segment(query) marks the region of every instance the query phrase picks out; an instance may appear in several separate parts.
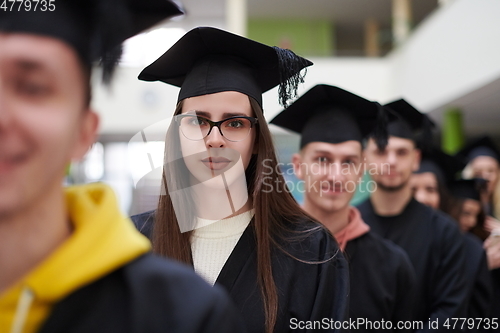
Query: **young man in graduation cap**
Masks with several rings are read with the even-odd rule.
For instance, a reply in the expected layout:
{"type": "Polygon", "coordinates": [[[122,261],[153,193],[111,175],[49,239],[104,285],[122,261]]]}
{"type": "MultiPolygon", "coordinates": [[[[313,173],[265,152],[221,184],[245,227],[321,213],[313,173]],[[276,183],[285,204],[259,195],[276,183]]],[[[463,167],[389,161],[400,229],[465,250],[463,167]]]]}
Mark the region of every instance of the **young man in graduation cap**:
{"type": "Polygon", "coordinates": [[[188,269],[149,254],[150,244],[120,212],[111,189],[101,183],[62,189],[67,164],[83,157],[96,136],[98,117],[90,108],[90,73],[93,60],[103,58],[105,78],[109,81],[111,72],[119,57],[117,50],[123,40],[164,19],[182,13],[178,6],[168,1],[127,1],[123,0],[67,1],[56,2],[54,11],[0,11],[0,308],[0,332],[155,332],[237,332],[240,327],[228,299],[220,290],[211,288],[188,269]]]}
{"type": "MultiPolygon", "coordinates": [[[[435,209],[438,209],[451,215],[452,205],[455,200],[450,197],[451,192],[455,197],[458,193],[455,186],[450,187],[450,184],[460,184],[460,181],[456,181],[458,173],[462,171],[466,164],[460,159],[456,157],[448,155],[436,147],[432,147],[424,152],[419,168],[411,177],[410,181],[414,197],[418,201],[435,209]]],[[[492,302],[492,298],[493,288],[490,273],[488,269],[486,253],[479,238],[466,230],[462,230],[464,237],[464,244],[466,255],[465,260],[467,276],[467,285],[469,297],[467,304],[467,318],[486,318],[489,314],[492,302]]],[[[484,237],[484,233],[478,228],[476,228],[478,236],[484,237]]]]}
{"type": "MultiPolygon", "coordinates": [[[[350,318],[355,321],[364,320],[372,322],[391,321],[395,331],[401,332],[405,329],[396,329],[397,321],[413,320],[413,292],[416,286],[415,273],[406,253],[399,247],[371,232],[369,226],[363,222],[358,210],[349,204],[363,173],[362,150],[362,140],[378,126],[384,126],[379,110],[379,105],[337,87],[326,85],[316,85],[273,119],[271,123],[301,134],[300,153],[293,155],[293,165],[296,176],[305,183],[304,210],[328,228],[344,251],[350,264],[350,318]]],[[[369,325],[360,325],[357,329],[363,332],[376,331],[369,325]]],[[[384,145],[383,128],[379,128],[379,145],[384,145]]]]}
{"type": "Polygon", "coordinates": [[[413,264],[417,277],[418,298],[415,303],[416,319],[424,322],[423,332],[438,327],[442,328],[448,318],[456,318],[464,315],[467,294],[463,244],[463,239],[455,222],[448,216],[422,204],[413,199],[411,186],[409,181],[412,173],[418,169],[421,154],[417,146],[416,132],[420,130],[430,134],[430,120],[404,100],[399,100],[385,106],[401,117],[397,120],[390,122],[388,128],[389,139],[386,149],[380,149],[373,138],[370,138],[364,151],[367,164],[378,169],[369,173],[378,186],[370,198],[358,206],[363,218],[375,233],[394,242],[405,250],[413,264]]]}

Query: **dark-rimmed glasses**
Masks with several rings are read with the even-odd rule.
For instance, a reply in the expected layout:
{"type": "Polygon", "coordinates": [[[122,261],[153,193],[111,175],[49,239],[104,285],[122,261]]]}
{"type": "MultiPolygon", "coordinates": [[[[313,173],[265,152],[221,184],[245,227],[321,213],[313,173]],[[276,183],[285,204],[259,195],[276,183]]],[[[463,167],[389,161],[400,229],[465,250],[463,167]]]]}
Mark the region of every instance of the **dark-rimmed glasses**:
{"type": "Polygon", "coordinates": [[[235,116],[219,121],[215,122],[203,117],[191,114],[183,114],[175,116],[175,120],[179,126],[182,133],[187,139],[195,141],[203,139],[209,135],[214,127],[218,128],[221,135],[229,141],[236,142],[244,140],[249,134],[252,128],[257,122],[257,118],[242,116],[235,116]]]}

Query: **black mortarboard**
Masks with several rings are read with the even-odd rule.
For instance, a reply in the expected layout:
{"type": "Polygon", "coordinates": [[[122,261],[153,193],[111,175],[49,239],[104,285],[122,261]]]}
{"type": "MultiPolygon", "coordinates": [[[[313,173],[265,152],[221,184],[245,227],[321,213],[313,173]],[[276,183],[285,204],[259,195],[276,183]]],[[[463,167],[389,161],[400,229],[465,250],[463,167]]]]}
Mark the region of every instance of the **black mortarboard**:
{"type": "Polygon", "coordinates": [[[480,197],[481,193],[486,189],[487,181],[481,178],[476,178],[472,179],[463,180],[465,179],[456,180],[448,184],[448,189],[449,187],[450,192],[454,197],[466,199],[471,199],[475,200],[480,201],[480,197]]]}
{"type": "Polygon", "coordinates": [[[419,137],[425,141],[417,143],[422,143],[426,146],[430,146],[432,143],[432,129],[435,125],[429,118],[428,116],[422,113],[406,101],[404,99],[400,99],[383,106],[399,116],[399,118],[390,122],[388,126],[388,132],[389,136],[393,136],[408,139],[415,141],[419,141],[419,137]]]}
{"type": "Polygon", "coordinates": [[[181,88],[178,101],[191,97],[226,91],[237,91],[245,94],[253,98],[262,106],[262,93],[279,85],[280,104],[285,105],[289,99],[295,97],[298,84],[304,81],[299,72],[304,68],[313,64],[309,61],[296,55],[291,51],[265,45],[249,39],[216,28],[206,27],[198,27],[188,32],[157,60],[143,70],[139,76],[139,80],[150,81],[161,81],[181,88]]]}
{"type": "Polygon", "coordinates": [[[414,173],[423,173],[430,172],[435,174],[439,182],[444,185],[456,179],[456,174],[465,168],[465,163],[460,159],[456,157],[448,155],[441,150],[434,147],[423,154],[419,169],[419,170],[414,173]]]}
{"type": "Polygon", "coordinates": [[[488,156],[493,158],[500,162],[500,152],[498,148],[489,136],[484,136],[480,138],[471,142],[458,152],[457,155],[461,156],[469,162],[475,158],[479,156],[488,156]]]}
{"type": "Polygon", "coordinates": [[[54,7],[48,6],[43,11],[44,5],[38,2],[37,10],[34,10],[34,2],[30,11],[23,10],[7,11],[0,10],[0,31],[11,32],[20,32],[53,37],[61,40],[75,49],[83,63],[88,65],[97,60],[101,60],[103,67],[103,78],[108,82],[121,54],[121,43],[126,39],[146,29],[163,20],[183,13],[177,4],[169,0],[58,0],[53,3],[54,7]]]}
{"type": "Polygon", "coordinates": [[[355,140],[360,142],[381,125],[379,140],[382,147],[387,141],[387,135],[384,131],[386,124],[381,113],[385,112],[378,103],[372,102],[352,93],[337,87],[321,84],[313,87],[273,119],[271,123],[301,134],[300,148],[311,142],[339,143],[351,140],[355,140]]]}

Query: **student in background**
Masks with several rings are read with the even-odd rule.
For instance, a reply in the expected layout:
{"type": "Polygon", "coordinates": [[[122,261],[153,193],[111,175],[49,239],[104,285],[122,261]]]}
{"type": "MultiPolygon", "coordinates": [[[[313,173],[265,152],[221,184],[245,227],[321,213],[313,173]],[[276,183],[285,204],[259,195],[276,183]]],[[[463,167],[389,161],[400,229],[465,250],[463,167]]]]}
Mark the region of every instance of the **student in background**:
{"type": "Polygon", "coordinates": [[[102,183],[62,188],[66,167],[71,161],[81,159],[94,141],[98,125],[98,116],[90,107],[90,79],[92,63],[102,58],[104,79],[108,82],[121,53],[116,51],[123,40],[164,19],[182,13],[178,6],[168,1],[121,1],[106,0],[92,1],[61,1],[56,2],[54,11],[0,11],[0,320],[0,332],[24,333],[115,332],[237,332],[244,330],[229,300],[222,290],[211,288],[191,271],[180,265],[154,256],[150,253],[151,245],[120,212],[113,191],[102,183]]]}
{"type": "Polygon", "coordinates": [[[279,171],[271,136],[263,113],[262,93],[279,85],[280,102],[285,105],[301,81],[300,71],[311,63],[287,50],[271,47],[215,28],[201,27],[190,31],[157,60],[142,71],[139,78],[148,81],[160,81],[180,87],[178,102],[166,137],[165,162],[162,182],[164,192],[161,196],[157,210],[133,217],[137,227],[152,238],[155,252],[189,264],[210,283],[226,288],[246,322],[249,332],[283,332],[304,327],[304,321],[320,321],[326,318],[336,321],[345,320],[348,307],[348,268],[344,257],[329,232],[302,211],[288,192],[283,178],[279,171]]]}
{"type": "MultiPolygon", "coordinates": [[[[481,201],[484,207],[485,213],[489,216],[497,218],[500,216],[500,185],[500,151],[493,141],[487,135],[471,142],[458,152],[457,155],[465,159],[468,164],[466,170],[464,170],[464,178],[481,178],[487,180],[488,184],[486,190],[481,195],[481,201]]],[[[500,227],[500,223],[496,220],[490,222],[491,226],[486,225],[491,229],[500,227]]]]}
{"type": "MultiPolygon", "coordinates": [[[[293,155],[293,163],[296,176],[305,183],[304,210],[327,227],[337,240],[349,263],[351,292],[349,311],[350,320],[368,320],[374,322],[389,321],[394,325],[391,331],[404,332],[396,327],[398,321],[409,321],[413,320],[414,294],[416,285],[415,274],[409,258],[401,248],[371,232],[369,226],[364,223],[358,210],[349,204],[363,173],[362,142],[371,132],[378,129],[381,133],[377,144],[383,145],[387,138],[383,133],[385,124],[381,122],[381,106],[335,86],[316,85],[273,119],[271,123],[301,134],[300,152],[293,155]]],[[[361,325],[356,329],[362,332],[373,332],[377,331],[369,326],[361,325]]]]}
{"type": "MultiPolygon", "coordinates": [[[[467,277],[467,284],[469,291],[469,297],[467,309],[467,318],[485,318],[489,316],[492,303],[493,286],[488,268],[486,253],[479,238],[471,233],[474,228],[479,235],[484,234],[476,224],[476,216],[479,210],[470,215],[463,214],[456,211],[464,199],[460,199],[460,204],[450,193],[456,196],[465,191],[460,191],[456,184],[461,183],[455,179],[466,165],[459,159],[449,155],[436,148],[431,148],[424,154],[418,170],[411,177],[410,182],[414,197],[418,201],[426,205],[449,214],[458,224],[464,236],[465,258],[467,277]],[[464,228],[464,217],[468,222],[473,217],[474,221],[468,228],[464,228]],[[447,186],[452,186],[450,190],[447,186]]],[[[475,208],[481,208],[480,203],[476,202],[475,208]]],[[[481,218],[484,222],[484,213],[481,218]]]]}
{"type": "Polygon", "coordinates": [[[417,131],[424,130],[428,123],[424,115],[403,100],[385,105],[401,117],[397,120],[389,123],[388,129],[389,135],[388,146],[384,149],[380,149],[371,137],[364,151],[367,165],[378,167],[376,171],[371,172],[371,176],[378,186],[369,199],[357,206],[365,222],[370,226],[372,231],[402,247],[407,253],[414,267],[417,278],[417,299],[415,303],[416,319],[426,322],[422,331],[431,331],[430,322],[438,320],[439,325],[445,324],[447,318],[464,317],[468,295],[465,277],[465,256],[462,237],[456,224],[451,218],[414,200],[410,182],[411,174],[419,168],[421,152],[416,145],[417,131]]]}
{"type": "MultiPolygon", "coordinates": [[[[463,178],[472,178],[476,177],[486,179],[488,182],[486,190],[481,193],[481,198],[482,210],[486,216],[484,222],[484,228],[479,229],[483,231],[491,234],[484,242],[484,246],[487,254],[489,267],[493,278],[495,294],[492,315],[493,318],[500,317],[500,242],[498,241],[500,232],[500,222],[496,219],[499,217],[500,203],[500,183],[499,179],[500,171],[500,152],[497,146],[487,135],[471,142],[456,154],[464,159],[469,163],[463,173],[463,178]]],[[[462,206],[458,206],[462,209],[462,206]]]]}

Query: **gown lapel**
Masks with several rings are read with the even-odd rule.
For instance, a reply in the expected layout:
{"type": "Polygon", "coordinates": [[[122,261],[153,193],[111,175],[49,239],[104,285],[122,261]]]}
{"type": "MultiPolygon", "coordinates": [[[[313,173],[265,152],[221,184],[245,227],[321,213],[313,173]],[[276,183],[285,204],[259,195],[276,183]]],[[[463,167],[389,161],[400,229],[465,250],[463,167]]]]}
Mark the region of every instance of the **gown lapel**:
{"type": "Polygon", "coordinates": [[[215,283],[222,285],[230,294],[238,278],[245,268],[252,264],[251,256],[253,255],[256,250],[256,245],[253,224],[253,218],[240,238],[238,242],[223,267],[215,283]]]}

